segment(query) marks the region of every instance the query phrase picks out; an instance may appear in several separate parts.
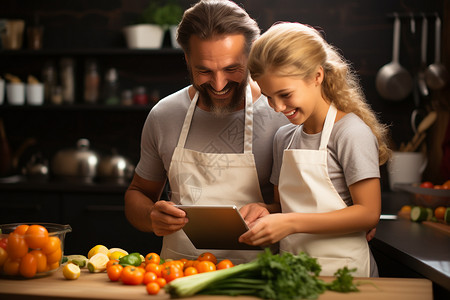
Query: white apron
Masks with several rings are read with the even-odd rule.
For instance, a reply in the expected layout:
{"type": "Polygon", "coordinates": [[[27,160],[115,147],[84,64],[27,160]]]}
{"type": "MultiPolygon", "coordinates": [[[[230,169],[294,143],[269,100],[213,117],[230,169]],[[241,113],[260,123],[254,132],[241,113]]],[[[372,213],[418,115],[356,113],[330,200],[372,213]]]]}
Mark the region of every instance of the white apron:
{"type": "MultiPolygon", "coordinates": [[[[289,149],[294,137],[300,126],[294,131],[289,144],[283,155],[283,161],[280,173],[279,188],[281,208],[283,213],[295,212],[310,213],[319,213],[339,210],[347,206],[335,189],[328,175],[327,158],[327,146],[334,124],[337,111],[334,106],[330,105],[322,132],[319,150],[299,149],[289,149]]],[[[321,276],[333,276],[336,270],[345,266],[352,268],[356,267],[357,271],[353,276],[369,277],[370,265],[369,249],[365,232],[358,232],[349,234],[317,234],[299,233],[290,235],[280,241],[280,251],[296,254],[303,251],[316,258],[322,267],[321,276]]]]}
{"type": "MultiPolygon", "coordinates": [[[[171,188],[171,201],[177,204],[190,205],[235,205],[239,208],[247,204],[255,202],[264,202],[260,189],[254,157],[252,152],[253,112],[253,104],[250,86],[247,84],[245,104],[244,153],[204,153],[184,148],[199,94],[196,93],[188,109],[177,146],[174,151],[169,169],[168,176],[171,188]]],[[[175,259],[180,258],[195,259],[207,249],[196,249],[182,230],[173,233],[164,237],[161,254],[162,257],[175,259]]],[[[228,258],[236,264],[250,261],[255,258],[260,251],[248,250],[239,251],[235,250],[207,250],[216,256],[218,260],[228,258]]]]}

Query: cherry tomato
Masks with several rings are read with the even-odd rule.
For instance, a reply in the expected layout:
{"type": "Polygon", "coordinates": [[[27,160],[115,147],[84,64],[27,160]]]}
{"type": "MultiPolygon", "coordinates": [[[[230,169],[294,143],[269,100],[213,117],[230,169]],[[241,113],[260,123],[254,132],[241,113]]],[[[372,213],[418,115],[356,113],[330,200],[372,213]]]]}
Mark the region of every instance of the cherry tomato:
{"type": "Polygon", "coordinates": [[[40,250],[33,250],[29,253],[32,254],[36,258],[37,266],[37,273],[45,272],[47,268],[47,256],[40,250]]]}
{"type": "Polygon", "coordinates": [[[8,255],[7,251],[3,248],[0,247],[0,271],[1,269],[1,268],[4,264],[8,257],[8,255]]]}
{"type": "Polygon", "coordinates": [[[423,181],[420,185],[420,187],[425,188],[433,188],[434,186],[434,184],[433,183],[429,181],[425,181],[424,183],[423,181]]]}
{"type": "Polygon", "coordinates": [[[163,288],[167,283],[166,279],[162,278],[163,277],[159,277],[154,281],[161,287],[159,288],[163,288]]]}
{"type": "Polygon", "coordinates": [[[35,276],[37,271],[37,261],[34,255],[30,253],[28,253],[22,258],[20,263],[19,272],[23,277],[30,278],[35,276]]]}
{"type": "Polygon", "coordinates": [[[216,265],[216,269],[218,270],[230,268],[234,266],[234,265],[229,259],[225,259],[223,260],[216,265]]]}
{"type": "Polygon", "coordinates": [[[4,264],[3,268],[4,274],[11,276],[14,276],[19,275],[20,261],[20,259],[16,259],[8,258],[7,259],[4,264]]]}
{"type": "Polygon", "coordinates": [[[61,260],[62,256],[62,252],[61,248],[57,248],[57,250],[51,253],[47,254],[47,263],[50,265],[57,262],[59,263],[61,260]]]}
{"type": "Polygon", "coordinates": [[[184,265],[184,269],[189,268],[187,267],[192,267],[194,264],[195,260],[188,260],[184,265]]]}
{"type": "Polygon", "coordinates": [[[117,259],[111,259],[107,262],[106,267],[107,270],[110,266],[119,264],[119,260],[117,259]]]}
{"type": "Polygon", "coordinates": [[[143,284],[146,285],[151,282],[155,281],[157,279],[157,275],[155,273],[151,272],[145,272],[143,279],[143,284]]]}
{"type": "Polygon", "coordinates": [[[155,282],[151,282],[146,285],[146,289],[148,293],[148,294],[153,295],[157,295],[160,290],[160,286],[155,282]]]}
{"type": "Polygon", "coordinates": [[[214,271],[216,270],[216,266],[213,262],[209,261],[202,261],[197,265],[197,269],[199,273],[209,272],[214,271]]]}
{"type": "Polygon", "coordinates": [[[161,275],[166,281],[168,283],[177,278],[184,277],[183,270],[180,268],[175,264],[172,264],[165,267],[164,268],[161,275]]]}
{"type": "Polygon", "coordinates": [[[20,235],[16,233],[13,232],[9,234],[8,239],[7,251],[9,256],[13,259],[16,258],[20,258],[24,256],[28,253],[28,246],[25,240],[24,236],[20,235]]]}
{"type": "Polygon", "coordinates": [[[435,189],[439,189],[439,190],[443,189],[442,185],[434,185],[433,189],[434,188],[435,189]]]}
{"type": "Polygon", "coordinates": [[[8,240],[7,238],[3,238],[1,239],[0,240],[0,247],[6,250],[7,246],[8,240]]]}
{"type": "Polygon", "coordinates": [[[119,264],[115,264],[113,265],[112,265],[107,268],[107,272],[108,278],[112,281],[118,281],[121,277],[123,270],[123,266],[119,264]]]}
{"type": "Polygon", "coordinates": [[[155,253],[151,252],[153,253],[148,253],[145,257],[145,263],[147,264],[151,263],[160,264],[160,256],[156,253],[155,253]]]}
{"type": "Polygon", "coordinates": [[[192,267],[189,267],[185,269],[184,272],[184,276],[188,276],[198,274],[198,272],[196,268],[192,267]]]}
{"type": "Polygon", "coordinates": [[[55,236],[50,236],[47,241],[47,243],[43,246],[41,250],[42,250],[44,254],[49,254],[55,251],[59,248],[60,250],[61,246],[61,242],[59,238],[55,236]]]}
{"type": "Polygon", "coordinates": [[[442,184],[443,189],[450,189],[450,180],[448,180],[442,184]]]}
{"type": "Polygon", "coordinates": [[[217,259],[214,254],[213,254],[209,252],[205,252],[205,253],[200,254],[197,260],[202,261],[209,261],[213,263],[214,265],[217,264],[217,259]]]}
{"type": "Polygon", "coordinates": [[[145,268],[146,272],[152,272],[156,274],[158,276],[156,277],[161,277],[161,272],[163,268],[163,266],[158,264],[152,263],[148,264],[147,264],[145,268]]]}
{"type": "Polygon", "coordinates": [[[36,225],[31,225],[26,232],[25,237],[26,241],[28,244],[30,248],[35,249],[42,248],[47,242],[49,238],[48,232],[46,228],[44,226],[38,225],[34,224],[36,225]]]}
{"type": "Polygon", "coordinates": [[[20,235],[25,235],[25,234],[29,227],[29,225],[23,224],[15,228],[13,232],[14,232],[20,235]]]}
{"type": "Polygon", "coordinates": [[[125,266],[122,272],[121,279],[124,284],[131,285],[138,285],[142,283],[144,275],[144,273],[141,268],[136,267],[132,266],[125,266]]]}

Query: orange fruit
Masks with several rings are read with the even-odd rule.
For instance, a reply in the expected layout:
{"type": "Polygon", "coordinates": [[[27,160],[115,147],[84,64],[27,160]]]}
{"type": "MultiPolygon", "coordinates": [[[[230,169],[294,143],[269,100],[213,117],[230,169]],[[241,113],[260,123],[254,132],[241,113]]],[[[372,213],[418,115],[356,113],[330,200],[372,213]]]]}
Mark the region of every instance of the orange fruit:
{"type": "Polygon", "coordinates": [[[27,243],[30,248],[34,249],[38,249],[43,247],[47,242],[49,238],[48,232],[46,228],[44,226],[38,225],[34,224],[36,225],[31,225],[26,232],[25,237],[27,243]]]}

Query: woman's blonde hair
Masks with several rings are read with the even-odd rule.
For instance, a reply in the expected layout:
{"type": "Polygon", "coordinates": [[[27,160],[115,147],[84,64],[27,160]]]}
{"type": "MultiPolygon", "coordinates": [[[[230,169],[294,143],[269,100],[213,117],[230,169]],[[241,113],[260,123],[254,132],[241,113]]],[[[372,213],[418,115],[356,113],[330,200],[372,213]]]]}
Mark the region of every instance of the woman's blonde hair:
{"type": "Polygon", "coordinates": [[[390,157],[391,151],[388,147],[388,127],[379,122],[374,112],[367,103],[357,76],[349,63],[341,56],[336,48],[326,42],[319,32],[310,26],[297,23],[279,23],[274,25],[258,39],[254,43],[250,52],[248,66],[251,76],[255,80],[266,72],[270,72],[279,76],[294,76],[306,81],[313,79],[316,74],[318,67],[322,67],[324,71],[324,78],[322,84],[322,93],[325,99],[334,104],[338,109],[347,113],[353,112],[363,120],[371,129],[378,141],[379,149],[379,162],[382,166],[390,157]]]}

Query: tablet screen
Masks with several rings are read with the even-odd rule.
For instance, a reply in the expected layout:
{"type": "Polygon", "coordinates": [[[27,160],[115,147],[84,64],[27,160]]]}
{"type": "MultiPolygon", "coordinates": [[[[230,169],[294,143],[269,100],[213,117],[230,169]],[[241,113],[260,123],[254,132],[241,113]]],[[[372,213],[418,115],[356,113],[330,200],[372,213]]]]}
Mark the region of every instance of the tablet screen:
{"type": "Polygon", "coordinates": [[[186,212],[189,222],[182,228],[197,249],[210,249],[233,250],[261,250],[261,247],[248,245],[238,241],[239,236],[248,230],[247,226],[236,206],[232,205],[218,206],[196,205],[175,205],[186,212]]]}

